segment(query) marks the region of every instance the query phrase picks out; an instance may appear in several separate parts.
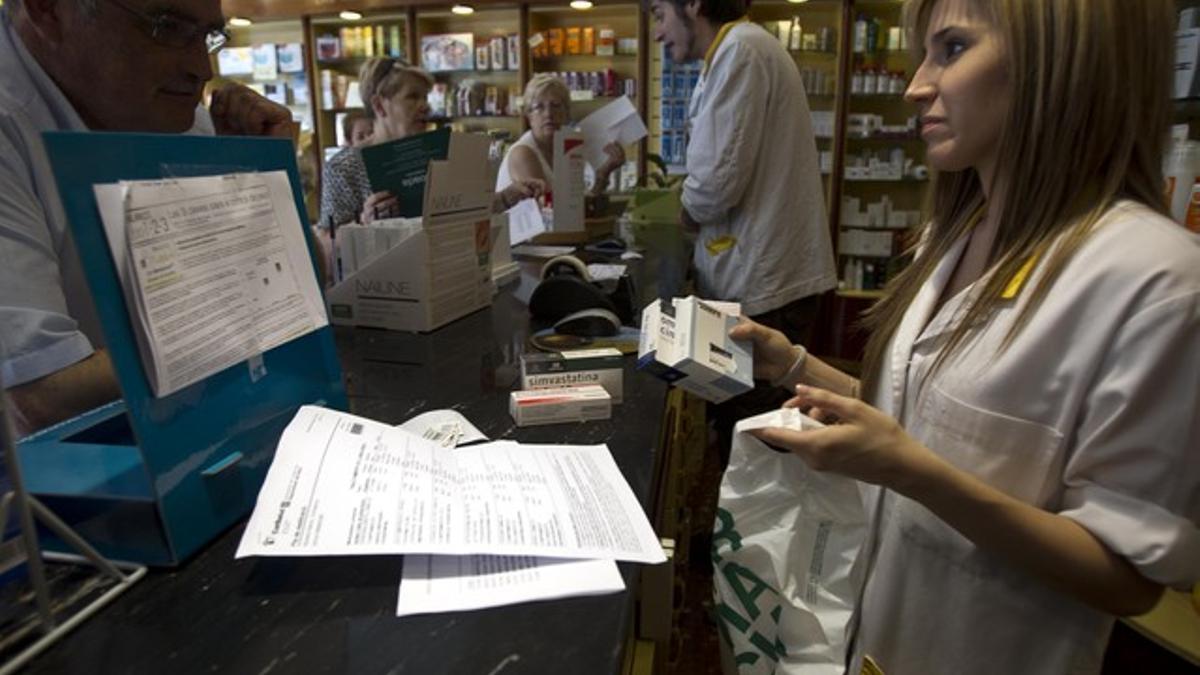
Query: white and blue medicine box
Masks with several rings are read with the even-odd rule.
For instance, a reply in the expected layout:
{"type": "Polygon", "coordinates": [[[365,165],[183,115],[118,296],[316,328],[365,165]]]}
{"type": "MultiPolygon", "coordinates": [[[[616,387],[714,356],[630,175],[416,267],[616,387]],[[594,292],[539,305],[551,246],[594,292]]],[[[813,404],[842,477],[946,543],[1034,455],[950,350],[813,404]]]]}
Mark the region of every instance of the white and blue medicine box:
{"type": "Polygon", "coordinates": [[[738,319],[693,296],[689,297],[655,301],[643,309],[637,367],[710,402],[720,403],[753,388],[752,367],[752,345],[747,341],[733,341],[728,334],[738,319]]]}

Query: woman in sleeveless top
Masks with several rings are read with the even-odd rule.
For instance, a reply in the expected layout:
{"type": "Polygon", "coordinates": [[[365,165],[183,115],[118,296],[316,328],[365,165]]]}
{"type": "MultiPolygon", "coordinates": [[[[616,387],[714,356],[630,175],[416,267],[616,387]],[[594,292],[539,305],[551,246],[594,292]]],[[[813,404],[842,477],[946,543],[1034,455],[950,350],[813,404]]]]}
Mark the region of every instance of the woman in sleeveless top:
{"type": "MultiPolygon", "coordinates": [[[[535,180],[549,186],[553,173],[553,141],[555,133],[567,125],[569,113],[570,93],[563,81],[549,74],[538,74],[528,83],[523,97],[525,113],[530,127],[506,153],[497,175],[497,190],[504,190],[515,181],[535,180]]],[[[626,157],[620,144],[612,143],[604,148],[608,160],[594,172],[592,194],[600,194],[604,192],[614,171],[624,164],[626,157]]],[[[585,166],[585,173],[591,167],[585,166]]]]}

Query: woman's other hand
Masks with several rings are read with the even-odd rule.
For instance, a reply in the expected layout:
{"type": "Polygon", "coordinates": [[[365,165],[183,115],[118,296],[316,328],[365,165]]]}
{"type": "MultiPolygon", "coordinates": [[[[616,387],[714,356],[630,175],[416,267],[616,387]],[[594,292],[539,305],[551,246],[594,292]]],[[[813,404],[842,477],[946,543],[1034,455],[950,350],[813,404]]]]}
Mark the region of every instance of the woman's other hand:
{"type": "Polygon", "coordinates": [[[838,395],[823,389],[797,386],[795,396],[783,405],[806,410],[806,415],[830,425],[820,429],[802,431],[780,428],[761,429],[750,432],[764,442],[787,450],[799,456],[813,469],[837,473],[869,483],[887,486],[903,493],[920,477],[935,469],[942,461],[924,446],[908,435],[898,421],[859,400],[838,395]]]}
{"type": "Polygon", "coordinates": [[[523,180],[516,180],[502,191],[502,198],[507,208],[511,207],[526,199],[540,197],[545,191],[545,184],[542,180],[536,179],[527,179],[523,180]]]}
{"type": "Polygon", "coordinates": [[[375,192],[366,199],[360,214],[360,223],[368,224],[375,220],[393,217],[398,213],[399,205],[398,197],[387,191],[375,192]]]}
{"type": "Polygon", "coordinates": [[[626,160],[626,155],[622,146],[615,141],[606,145],[603,150],[607,157],[603,163],[597,170],[597,174],[607,176],[624,164],[626,160]]]}

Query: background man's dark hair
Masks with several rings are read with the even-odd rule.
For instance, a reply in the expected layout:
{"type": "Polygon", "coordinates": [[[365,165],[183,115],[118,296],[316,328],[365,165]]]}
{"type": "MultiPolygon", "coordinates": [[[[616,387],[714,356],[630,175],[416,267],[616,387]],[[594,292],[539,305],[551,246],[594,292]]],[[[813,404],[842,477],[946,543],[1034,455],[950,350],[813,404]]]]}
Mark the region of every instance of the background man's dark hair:
{"type": "MultiPolygon", "coordinates": [[[[699,14],[714,24],[721,24],[739,19],[746,13],[750,5],[750,0],[698,0],[700,8],[699,14]]],[[[691,0],[665,0],[673,5],[680,15],[684,15],[684,8],[691,0]]]]}

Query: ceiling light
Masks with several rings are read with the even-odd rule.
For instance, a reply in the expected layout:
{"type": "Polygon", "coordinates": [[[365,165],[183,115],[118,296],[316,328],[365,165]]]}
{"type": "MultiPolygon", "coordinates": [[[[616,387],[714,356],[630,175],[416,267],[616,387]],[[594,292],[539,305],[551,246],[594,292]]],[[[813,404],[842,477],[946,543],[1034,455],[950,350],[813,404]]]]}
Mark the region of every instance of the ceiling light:
{"type": "Polygon", "coordinates": [[[456,4],[451,8],[451,12],[455,14],[462,15],[468,15],[473,14],[475,10],[472,6],[460,4],[456,4]]]}
{"type": "Polygon", "coordinates": [[[362,14],[358,12],[346,10],[339,13],[339,17],[344,20],[349,21],[357,21],[363,18],[362,14]]]}
{"type": "Polygon", "coordinates": [[[239,17],[232,17],[228,20],[228,24],[233,27],[247,27],[253,24],[250,19],[239,17]]]}
{"type": "Polygon", "coordinates": [[[786,0],[790,3],[795,4],[801,4],[806,2],[809,0],[786,0]]]}
{"type": "Polygon", "coordinates": [[[593,2],[590,0],[572,0],[569,4],[573,9],[580,10],[587,10],[593,8],[593,2]]]}

